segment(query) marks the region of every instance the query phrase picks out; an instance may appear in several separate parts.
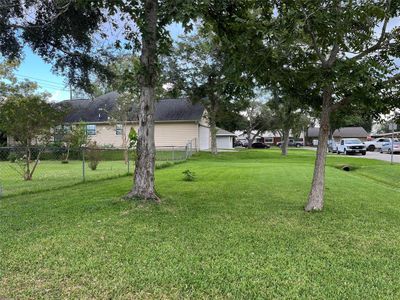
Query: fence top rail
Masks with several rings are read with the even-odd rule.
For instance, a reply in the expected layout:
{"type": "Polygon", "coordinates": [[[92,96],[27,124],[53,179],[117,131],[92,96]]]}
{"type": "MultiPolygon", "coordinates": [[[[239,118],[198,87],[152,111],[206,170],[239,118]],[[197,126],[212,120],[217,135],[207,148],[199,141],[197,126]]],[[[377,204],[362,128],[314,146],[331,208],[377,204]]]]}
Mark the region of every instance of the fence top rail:
{"type": "MultiPolygon", "coordinates": [[[[78,147],[56,146],[42,146],[35,145],[28,147],[32,150],[36,149],[52,151],[50,150],[58,150],[62,149],[64,150],[68,149],[74,151],[87,149],[91,149],[95,148],[96,150],[107,151],[124,151],[128,150],[132,151],[135,150],[131,148],[115,147],[103,147],[99,146],[93,147],[88,146],[84,147],[78,147]]],[[[185,145],[187,146],[158,146],[154,148],[157,150],[177,150],[184,151],[189,146],[185,145]]],[[[26,146],[7,146],[5,147],[0,147],[0,152],[1,150],[12,151],[12,150],[17,151],[26,150],[26,146]]]]}

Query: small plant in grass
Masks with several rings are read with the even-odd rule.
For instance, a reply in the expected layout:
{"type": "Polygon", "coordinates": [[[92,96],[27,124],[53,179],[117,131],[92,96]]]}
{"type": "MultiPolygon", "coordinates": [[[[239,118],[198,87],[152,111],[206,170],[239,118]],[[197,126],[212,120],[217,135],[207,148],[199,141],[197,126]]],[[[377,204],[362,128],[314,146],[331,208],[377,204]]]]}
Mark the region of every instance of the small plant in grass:
{"type": "Polygon", "coordinates": [[[101,153],[99,148],[95,142],[88,144],[87,153],[87,159],[89,168],[94,171],[95,169],[96,171],[97,167],[101,160],[101,153]]]}
{"type": "Polygon", "coordinates": [[[183,172],[181,172],[185,175],[184,176],[183,180],[186,181],[194,181],[195,179],[195,173],[191,171],[188,169],[186,170],[183,172]]]}
{"type": "Polygon", "coordinates": [[[13,152],[9,154],[8,157],[8,161],[12,163],[15,163],[17,159],[17,157],[16,153],[13,153],[13,152]]]}

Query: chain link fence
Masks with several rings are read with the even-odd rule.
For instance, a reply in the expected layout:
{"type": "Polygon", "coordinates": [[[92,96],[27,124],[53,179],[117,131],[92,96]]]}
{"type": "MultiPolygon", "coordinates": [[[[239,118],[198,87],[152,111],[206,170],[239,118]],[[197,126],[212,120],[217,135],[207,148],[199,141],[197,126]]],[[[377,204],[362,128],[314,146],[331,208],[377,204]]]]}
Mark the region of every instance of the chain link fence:
{"type": "MultiPolygon", "coordinates": [[[[0,197],[49,190],[64,187],[72,186],[78,183],[100,180],[104,180],[133,174],[134,168],[135,151],[115,148],[90,148],[68,149],[65,147],[37,147],[32,147],[28,150],[22,147],[0,147],[0,197]]],[[[156,149],[156,167],[162,167],[172,162],[183,161],[189,158],[193,153],[192,143],[188,143],[185,147],[160,147],[156,149]]]]}

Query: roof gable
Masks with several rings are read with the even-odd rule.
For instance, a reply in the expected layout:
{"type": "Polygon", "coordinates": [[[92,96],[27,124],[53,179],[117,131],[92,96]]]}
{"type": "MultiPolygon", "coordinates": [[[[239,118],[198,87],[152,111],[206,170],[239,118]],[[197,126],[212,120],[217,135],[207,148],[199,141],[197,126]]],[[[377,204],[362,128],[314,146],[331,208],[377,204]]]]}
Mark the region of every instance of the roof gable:
{"type": "Polygon", "coordinates": [[[365,138],[369,135],[363,127],[344,127],[342,128],[336,129],[333,134],[334,137],[349,138],[365,138]]]}
{"type": "MultiPolygon", "coordinates": [[[[368,135],[367,131],[362,127],[341,127],[343,128],[336,129],[333,133],[333,137],[348,138],[366,138],[368,135]]],[[[310,137],[318,137],[319,133],[319,129],[320,128],[317,127],[313,128],[308,128],[307,132],[307,136],[310,137]]]]}
{"type": "Polygon", "coordinates": [[[217,126],[217,131],[216,135],[219,136],[235,136],[237,135],[233,133],[228,131],[221,128],[218,128],[217,126]]]}

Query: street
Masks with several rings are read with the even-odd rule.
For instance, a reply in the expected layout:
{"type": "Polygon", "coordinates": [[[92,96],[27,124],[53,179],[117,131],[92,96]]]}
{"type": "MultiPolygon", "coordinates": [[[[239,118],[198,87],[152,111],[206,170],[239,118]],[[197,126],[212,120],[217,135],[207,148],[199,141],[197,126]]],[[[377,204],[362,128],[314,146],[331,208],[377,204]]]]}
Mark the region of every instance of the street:
{"type": "MultiPolygon", "coordinates": [[[[351,155],[351,157],[355,157],[367,159],[373,159],[385,161],[391,162],[391,155],[389,154],[384,153],[382,154],[378,152],[370,152],[368,151],[365,156],[359,155],[351,155]]],[[[393,159],[394,162],[396,163],[400,163],[400,154],[394,154],[393,159]]],[[[311,150],[316,151],[316,148],[314,147],[304,147],[303,149],[311,150]]],[[[333,155],[339,155],[335,153],[334,153],[333,155]]],[[[344,156],[342,153],[340,156],[344,156]]]]}

